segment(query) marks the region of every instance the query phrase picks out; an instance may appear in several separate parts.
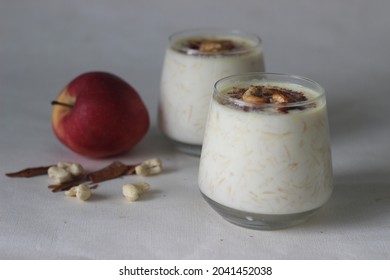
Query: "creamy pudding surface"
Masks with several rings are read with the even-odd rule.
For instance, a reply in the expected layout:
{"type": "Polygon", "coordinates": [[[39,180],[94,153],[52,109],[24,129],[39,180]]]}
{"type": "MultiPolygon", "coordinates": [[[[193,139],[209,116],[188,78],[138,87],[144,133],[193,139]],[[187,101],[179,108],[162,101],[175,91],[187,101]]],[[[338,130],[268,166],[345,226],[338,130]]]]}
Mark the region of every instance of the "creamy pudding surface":
{"type": "Polygon", "coordinates": [[[283,215],[301,213],[320,208],[329,198],[333,190],[331,154],[325,98],[322,94],[299,85],[288,83],[257,81],[255,80],[233,88],[226,89],[219,94],[214,93],[208,119],[206,132],[202,150],[199,174],[199,184],[202,194],[221,205],[237,210],[249,213],[272,215],[283,215]]]}
{"type": "Polygon", "coordinates": [[[159,125],[165,135],[176,141],[196,145],[201,145],[203,140],[205,123],[213,90],[213,86],[218,79],[230,75],[243,72],[260,71],[264,70],[263,54],[258,37],[244,37],[239,32],[226,35],[197,35],[172,37],[170,45],[166,52],[161,82],[161,92],[159,108],[159,125]]]}

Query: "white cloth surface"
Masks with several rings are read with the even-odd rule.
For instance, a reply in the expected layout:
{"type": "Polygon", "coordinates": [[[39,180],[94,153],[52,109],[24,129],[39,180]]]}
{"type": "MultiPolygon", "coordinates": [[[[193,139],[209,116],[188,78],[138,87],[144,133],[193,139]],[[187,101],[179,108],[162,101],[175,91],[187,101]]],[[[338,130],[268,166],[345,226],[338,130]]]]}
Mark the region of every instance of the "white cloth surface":
{"type": "Polygon", "coordinates": [[[0,2],[0,259],[390,259],[390,124],[388,116],[390,101],[389,79],[390,75],[390,16],[390,2],[386,0],[362,1],[279,0],[273,1],[242,0],[238,1],[194,1],[56,0],[15,0],[0,2]],[[335,189],[332,197],[318,214],[302,225],[279,231],[258,231],[241,228],[226,222],[203,201],[197,186],[198,158],[178,153],[157,129],[157,109],[161,69],[168,36],[178,30],[197,27],[230,27],[256,33],[262,37],[267,71],[291,73],[308,77],[320,83],[326,90],[331,128],[335,189]],[[84,203],[47,190],[46,176],[27,179],[11,179],[4,176],[6,172],[64,161],[81,162],[87,169],[94,170],[103,167],[115,159],[93,160],[74,154],[58,142],[51,130],[51,102],[73,77],[90,70],[104,70],[117,74],[132,84],[140,93],[150,112],[152,127],[145,139],[130,152],[115,158],[129,164],[153,157],[161,157],[165,168],[163,175],[145,178],[130,176],[105,182],[95,189],[92,200],[84,203]],[[127,203],[120,192],[122,184],[143,179],[151,184],[152,191],[135,203],[127,203]]]}

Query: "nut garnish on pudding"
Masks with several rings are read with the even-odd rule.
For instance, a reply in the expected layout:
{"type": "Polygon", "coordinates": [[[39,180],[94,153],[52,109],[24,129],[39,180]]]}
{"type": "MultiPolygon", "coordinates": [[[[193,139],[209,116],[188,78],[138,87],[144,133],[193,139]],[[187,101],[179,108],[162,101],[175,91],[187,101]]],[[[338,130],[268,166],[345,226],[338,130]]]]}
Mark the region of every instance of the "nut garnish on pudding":
{"type": "MultiPolygon", "coordinates": [[[[247,102],[259,104],[283,104],[283,105],[296,103],[306,101],[307,97],[303,93],[283,88],[258,85],[252,85],[245,88],[237,88],[235,87],[225,93],[229,96],[229,97],[247,102]]],[[[288,110],[294,109],[298,109],[302,110],[306,108],[301,106],[302,107],[278,107],[278,110],[285,113],[288,113],[288,110]]]]}
{"type": "Polygon", "coordinates": [[[235,49],[236,47],[233,41],[229,40],[214,40],[204,39],[201,39],[197,40],[189,40],[188,42],[188,46],[190,49],[197,50],[203,53],[217,53],[225,51],[229,51],[235,49]]]}
{"type": "Polygon", "coordinates": [[[238,41],[234,40],[224,39],[196,38],[193,38],[182,41],[180,48],[183,52],[190,53],[195,52],[200,55],[214,55],[231,53],[244,50],[249,47],[243,42],[238,41]]]}

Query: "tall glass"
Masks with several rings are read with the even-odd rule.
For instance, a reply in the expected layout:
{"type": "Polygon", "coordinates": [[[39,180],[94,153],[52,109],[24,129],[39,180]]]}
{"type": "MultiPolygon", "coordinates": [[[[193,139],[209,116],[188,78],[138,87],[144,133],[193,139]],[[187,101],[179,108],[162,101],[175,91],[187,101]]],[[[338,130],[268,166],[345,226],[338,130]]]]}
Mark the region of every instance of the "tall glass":
{"type": "Polygon", "coordinates": [[[291,226],[304,221],[319,209],[330,198],[333,188],[330,140],[326,104],[324,89],[317,83],[302,77],[283,74],[259,73],[246,73],[225,78],[218,81],[215,86],[208,117],[200,162],[199,177],[199,188],[205,199],[219,214],[232,223],[245,227],[257,229],[276,229],[291,226]]]}
{"type": "Polygon", "coordinates": [[[174,142],[176,147],[181,151],[195,155],[200,155],[208,109],[214,83],[219,79],[226,76],[243,72],[258,71],[264,71],[263,53],[260,39],[255,35],[233,30],[213,29],[200,29],[196,30],[188,30],[173,34],[169,39],[169,45],[166,51],[161,80],[161,92],[159,106],[159,125],[163,133],[174,142]]]}

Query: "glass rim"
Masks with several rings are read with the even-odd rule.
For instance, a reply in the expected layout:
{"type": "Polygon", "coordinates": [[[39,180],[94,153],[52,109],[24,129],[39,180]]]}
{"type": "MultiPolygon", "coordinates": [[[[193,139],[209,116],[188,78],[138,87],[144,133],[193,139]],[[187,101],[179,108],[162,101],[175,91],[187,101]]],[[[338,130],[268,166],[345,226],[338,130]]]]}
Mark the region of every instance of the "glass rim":
{"type": "MultiPolygon", "coordinates": [[[[214,87],[213,96],[217,96],[221,100],[225,101],[229,104],[237,105],[240,107],[248,107],[256,109],[267,108],[285,108],[298,107],[312,104],[325,97],[325,89],[318,83],[311,79],[302,76],[291,74],[286,73],[264,72],[250,72],[246,73],[232,75],[222,78],[215,82],[214,87]],[[241,83],[247,82],[252,80],[255,81],[261,81],[273,83],[286,83],[290,82],[294,85],[302,86],[300,87],[308,89],[315,91],[318,95],[303,101],[294,102],[288,103],[262,103],[250,102],[237,99],[238,98],[231,97],[226,94],[222,93],[218,86],[225,82],[239,77],[246,78],[252,77],[252,79],[235,80],[237,85],[241,83]],[[267,77],[279,78],[275,80],[271,80],[267,81],[267,77]],[[305,83],[305,85],[300,84],[298,81],[305,83]]],[[[234,84],[230,84],[230,86],[234,87],[234,84]]],[[[225,87],[222,89],[226,89],[229,87],[225,87]]]]}
{"type": "Polygon", "coordinates": [[[256,34],[233,28],[195,28],[191,29],[185,29],[172,33],[168,38],[170,46],[173,50],[180,51],[181,49],[173,47],[174,43],[180,39],[184,39],[194,37],[202,37],[211,38],[217,36],[222,36],[226,35],[235,36],[238,38],[246,38],[255,44],[243,50],[230,51],[225,53],[215,54],[209,54],[205,55],[201,52],[197,50],[190,50],[186,48],[183,49],[187,50],[184,54],[191,55],[218,56],[235,55],[240,54],[244,54],[252,51],[260,46],[262,42],[261,38],[256,34]]]}

